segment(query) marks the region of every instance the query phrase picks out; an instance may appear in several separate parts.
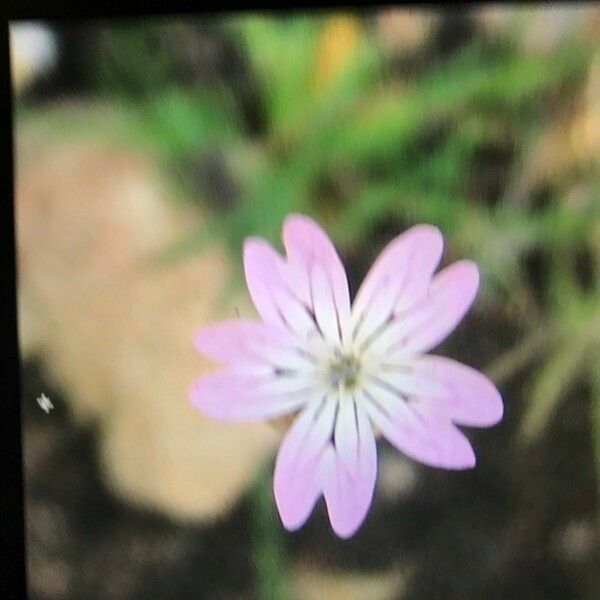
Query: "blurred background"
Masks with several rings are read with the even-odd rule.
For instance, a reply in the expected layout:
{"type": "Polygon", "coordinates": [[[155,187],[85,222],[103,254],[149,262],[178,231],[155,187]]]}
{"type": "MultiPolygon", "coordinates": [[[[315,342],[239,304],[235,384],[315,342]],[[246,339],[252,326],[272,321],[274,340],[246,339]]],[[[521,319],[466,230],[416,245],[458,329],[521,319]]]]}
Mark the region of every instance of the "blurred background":
{"type": "Polygon", "coordinates": [[[599,516],[600,432],[600,10],[593,3],[377,10],[127,18],[107,21],[13,22],[10,27],[14,108],[19,330],[22,359],[22,400],[29,591],[31,598],[481,599],[595,599],[600,597],[599,516]],[[372,509],[361,531],[348,542],[334,538],[321,503],[303,530],[290,535],[280,525],[271,493],[272,465],[280,434],[267,424],[234,426],[210,422],[188,405],[187,384],[211,366],[195,353],[190,340],[196,329],[214,319],[254,315],[241,274],[241,245],[247,235],[261,235],[278,246],[282,219],[292,210],[310,214],[331,234],[348,269],[352,293],[383,246],[403,230],[422,221],[439,226],[445,235],[444,265],[462,257],[478,262],[483,284],[474,308],[438,351],[486,372],[503,392],[506,418],[492,430],[466,430],[478,454],[478,466],[469,472],[447,472],[418,465],[379,441],[380,471],[372,509]],[[43,392],[54,404],[47,412],[36,401],[43,392]]]}

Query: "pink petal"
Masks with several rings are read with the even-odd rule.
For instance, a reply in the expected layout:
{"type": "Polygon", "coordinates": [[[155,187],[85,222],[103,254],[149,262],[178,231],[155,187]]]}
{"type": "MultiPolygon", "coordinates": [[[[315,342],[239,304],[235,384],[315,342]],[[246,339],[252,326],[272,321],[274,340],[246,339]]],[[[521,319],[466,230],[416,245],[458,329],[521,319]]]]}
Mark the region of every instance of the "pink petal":
{"type": "MultiPolygon", "coordinates": [[[[323,293],[332,296],[343,337],[347,337],[350,315],[350,302],[348,285],[344,267],[332,242],[320,226],[311,219],[302,215],[295,214],[287,217],[283,226],[283,239],[289,263],[295,268],[301,281],[298,286],[306,293],[310,293],[314,303],[315,312],[319,311],[317,304],[323,302],[323,293]],[[315,295],[315,268],[317,264],[322,270],[328,283],[329,292],[321,285],[321,295],[315,295]]],[[[329,303],[329,299],[325,298],[325,302],[329,303]]]]}
{"type": "Polygon", "coordinates": [[[356,467],[359,448],[358,441],[358,431],[356,405],[353,396],[349,393],[343,393],[341,395],[337,413],[334,433],[335,449],[348,470],[352,470],[356,467]]]}
{"type": "Polygon", "coordinates": [[[314,392],[314,377],[296,377],[262,376],[236,373],[231,371],[222,371],[202,376],[189,388],[189,397],[193,404],[203,413],[217,419],[231,421],[257,421],[279,417],[291,413],[310,400],[314,392]]]}
{"type": "Polygon", "coordinates": [[[204,327],[196,333],[194,340],[197,349],[207,356],[216,360],[237,365],[268,365],[275,368],[301,371],[314,370],[314,364],[311,359],[299,345],[296,338],[290,334],[288,330],[280,326],[268,324],[257,320],[243,319],[218,322],[204,327]]]}
{"type": "Polygon", "coordinates": [[[274,476],[274,492],[277,506],[284,526],[289,530],[294,530],[302,526],[307,519],[321,493],[321,474],[323,454],[332,434],[335,415],[335,403],[324,399],[311,402],[298,417],[286,435],[279,450],[276,462],[274,476]]]}
{"type": "Polygon", "coordinates": [[[499,422],[503,415],[503,403],[499,392],[490,380],[481,373],[470,367],[448,358],[436,356],[424,356],[411,362],[415,375],[424,379],[436,381],[442,388],[442,393],[432,394],[426,399],[431,411],[438,410],[444,411],[455,422],[463,425],[484,427],[491,426],[499,422]]]}
{"type": "MultiPolygon", "coordinates": [[[[479,274],[477,266],[472,261],[462,260],[454,263],[437,274],[431,285],[429,296],[421,312],[426,316],[425,322],[419,322],[415,331],[408,336],[406,347],[411,350],[419,352],[426,352],[438,344],[452,332],[465,315],[475,298],[479,285],[479,274]]],[[[415,322],[420,321],[418,314],[415,322]]],[[[407,317],[409,321],[413,318],[407,317]]]]}
{"type": "Polygon", "coordinates": [[[323,490],[331,525],[336,534],[344,539],[353,535],[364,520],[372,501],[377,471],[377,455],[375,439],[370,422],[364,409],[349,398],[344,398],[340,404],[335,430],[335,445],[330,443],[323,460],[323,490]]]}
{"type": "Polygon", "coordinates": [[[243,250],[243,259],[247,284],[252,299],[259,313],[266,322],[281,323],[282,319],[277,307],[273,301],[270,288],[273,283],[286,286],[291,284],[289,269],[280,255],[265,241],[259,238],[251,237],[245,240],[243,250]]]}
{"type": "Polygon", "coordinates": [[[396,314],[394,321],[372,341],[368,351],[391,360],[397,359],[403,355],[426,352],[438,344],[456,327],[471,305],[476,295],[479,284],[479,273],[476,265],[472,261],[463,260],[454,263],[437,274],[432,282],[427,297],[416,306],[403,313],[396,314]]]}
{"type": "Polygon", "coordinates": [[[309,312],[312,308],[312,304],[298,272],[287,263],[283,259],[268,243],[259,238],[248,238],[244,244],[244,263],[247,285],[253,301],[259,313],[265,322],[286,327],[294,334],[305,339],[318,333],[316,324],[309,312]]]}
{"type": "Polygon", "coordinates": [[[359,289],[353,305],[353,318],[357,319],[366,310],[381,288],[385,288],[391,282],[399,282],[401,291],[396,299],[396,310],[402,309],[413,304],[421,299],[428,287],[432,276],[440,260],[443,247],[443,239],[441,233],[436,227],[429,225],[416,225],[398,236],[388,244],[377,258],[359,289]]]}
{"type": "Polygon", "coordinates": [[[373,422],[396,448],[411,458],[415,460],[431,466],[448,469],[467,469],[474,467],[476,459],[472,448],[468,440],[451,422],[419,405],[405,402],[402,397],[382,388],[371,386],[366,390],[366,409],[373,422]]]}

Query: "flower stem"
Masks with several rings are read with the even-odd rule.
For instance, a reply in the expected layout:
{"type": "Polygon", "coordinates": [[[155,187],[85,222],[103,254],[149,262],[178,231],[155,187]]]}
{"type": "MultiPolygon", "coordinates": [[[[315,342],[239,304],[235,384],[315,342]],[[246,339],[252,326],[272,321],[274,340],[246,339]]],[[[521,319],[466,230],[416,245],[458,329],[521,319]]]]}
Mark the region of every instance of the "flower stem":
{"type": "Polygon", "coordinates": [[[267,469],[260,473],[253,492],[253,525],[255,577],[257,597],[262,600],[287,600],[289,596],[287,581],[287,557],[285,551],[282,529],[277,516],[273,497],[271,472],[267,469]]]}

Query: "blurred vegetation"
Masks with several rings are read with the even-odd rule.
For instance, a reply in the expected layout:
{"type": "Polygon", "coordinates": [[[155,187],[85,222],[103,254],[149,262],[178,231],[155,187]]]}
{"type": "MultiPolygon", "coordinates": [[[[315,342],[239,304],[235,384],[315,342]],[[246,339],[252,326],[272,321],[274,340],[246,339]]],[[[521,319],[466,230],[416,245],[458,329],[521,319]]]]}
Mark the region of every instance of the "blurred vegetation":
{"type": "MultiPolygon", "coordinates": [[[[164,259],[174,260],[197,252],[207,240],[222,236],[229,241],[237,267],[244,237],[258,234],[278,245],[282,219],[292,211],[313,214],[331,234],[344,257],[373,256],[382,246],[381,230],[391,226],[395,233],[419,221],[435,224],[443,230],[451,259],[468,256],[479,264],[483,277],[482,300],[490,314],[510,315],[522,335],[520,343],[499,356],[487,371],[500,384],[528,365],[534,365],[521,429],[523,443],[536,443],[561,401],[579,401],[568,394],[576,382],[584,381],[593,397],[593,424],[600,482],[600,177],[597,154],[583,141],[593,123],[586,120],[590,103],[598,101],[589,85],[599,68],[599,48],[586,39],[573,38],[546,53],[524,52],[509,35],[492,37],[477,32],[447,51],[435,53],[435,37],[430,40],[432,58],[417,63],[394,61],[378,35],[374,15],[324,14],[286,17],[253,15],[210,22],[202,31],[231,45],[229,63],[215,61],[205,78],[196,77],[192,64],[205,73],[207,47],[186,49],[172,42],[193,37],[194,26],[174,24],[170,35],[163,22],[106,28],[98,70],[98,87],[129,114],[124,137],[144,146],[166,164],[187,196],[195,196],[209,215],[203,230],[165,251],[164,259]],[[223,166],[212,188],[194,188],[185,165],[203,164],[207,156],[217,156],[223,166]],[[218,199],[228,189],[227,202],[218,199]]],[[[282,582],[268,579],[277,567],[280,551],[269,512],[259,490],[257,497],[259,531],[268,530],[257,557],[263,589],[280,589],[282,582]]]]}

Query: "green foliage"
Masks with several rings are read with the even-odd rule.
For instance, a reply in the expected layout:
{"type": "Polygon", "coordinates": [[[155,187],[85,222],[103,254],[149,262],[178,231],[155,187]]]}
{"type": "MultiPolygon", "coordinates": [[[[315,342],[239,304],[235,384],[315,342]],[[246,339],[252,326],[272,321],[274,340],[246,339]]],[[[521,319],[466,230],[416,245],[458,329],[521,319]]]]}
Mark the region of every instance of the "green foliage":
{"type": "Polygon", "coordinates": [[[298,14],[294,19],[287,19],[259,16],[252,16],[242,21],[241,25],[249,56],[262,81],[267,101],[269,123],[272,130],[284,127],[304,112],[306,104],[310,102],[310,96],[312,69],[319,24],[319,19],[298,14]]]}
{"type": "Polygon", "coordinates": [[[231,102],[227,103],[228,97],[205,94],[201,98],[183,96],[175,88],[153,95],[141,109],[139,116],[140,141],[150,143],[163,155],[175,161],[186,157],[209,145],[214,148],[229,143],[240,135],[238,121],[231,102]]]}
{"type": "Polygon", "coordinates": [[[168,48],[160,41],[160,25],[156,23],[125,22],[103,30],[99,35],[98,44],[99,51],[94,75],[100,90],[112,96],[150,95],[172,80],[172,70],[173,60],[168,48]]]}
{"type": "Polygon", "coordinates": [[[272,482],[270,470],[265,470],[260,474],[253,493],[254,506],[253,519],[254,537],[255,541],[253,555],[256,574],[256,597],[262,600],[285,600],[291,597],[290,593],[286,585],[287,558],[285,552],[281,527],[272,498],[272,482]]]}

